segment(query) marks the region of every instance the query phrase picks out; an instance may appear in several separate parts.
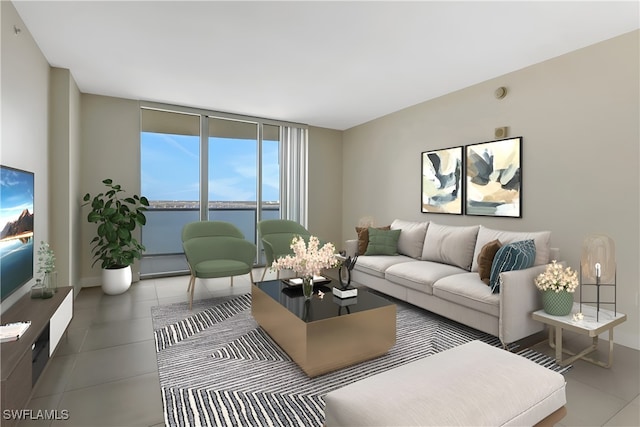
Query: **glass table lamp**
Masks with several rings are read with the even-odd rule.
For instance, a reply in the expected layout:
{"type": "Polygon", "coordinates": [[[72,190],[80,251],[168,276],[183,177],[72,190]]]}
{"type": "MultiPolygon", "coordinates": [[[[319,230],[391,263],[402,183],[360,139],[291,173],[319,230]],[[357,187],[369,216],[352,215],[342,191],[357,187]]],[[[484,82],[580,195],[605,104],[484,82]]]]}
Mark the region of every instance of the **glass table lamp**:
{"type": "Polygon", "coordinates": [[[597,312],[599,312],[600,304],[613,304],[615,313],[616,294],[615,290],[616,280],[615,244],[612,238],[603,234],[593,234],[586,237],[583,242],[582,249],[580,269],[581,282],[580,299],[582,305],[582,285],[594,285],[597,287],[596,292],[597,296],[596,303],[597,312]],[[600,286],[614,286],[614,302],[600,302],[600,286]]]}

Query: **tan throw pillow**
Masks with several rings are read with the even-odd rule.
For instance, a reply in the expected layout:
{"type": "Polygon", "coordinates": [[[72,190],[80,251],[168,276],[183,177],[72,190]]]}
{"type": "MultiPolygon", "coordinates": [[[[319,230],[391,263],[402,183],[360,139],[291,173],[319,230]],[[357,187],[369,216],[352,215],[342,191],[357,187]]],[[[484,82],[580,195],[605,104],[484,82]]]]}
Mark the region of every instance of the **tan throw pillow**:
{"type": "Polygon", "coordinates": [[[495,239],[496,240],[491,241],[483,246],[478,256],[477,261],[478,267],[478,271],[480,278],[485,284],[489,285],[490,283],[491,270],[494,258],[497,252],[502,245],[499,240],[495,239]]]}
{"type": "MultiPolygon", "coordinates": [[[[358,236],[358,255],[364,255],[367,249],[369,241],[369,236],[368,227],[356,227],[356,231],[358,236]]],[[[376,227],[377,229],[384,230],[390,230],[390,225],[388,226],[380,227],[376,227]]]]}

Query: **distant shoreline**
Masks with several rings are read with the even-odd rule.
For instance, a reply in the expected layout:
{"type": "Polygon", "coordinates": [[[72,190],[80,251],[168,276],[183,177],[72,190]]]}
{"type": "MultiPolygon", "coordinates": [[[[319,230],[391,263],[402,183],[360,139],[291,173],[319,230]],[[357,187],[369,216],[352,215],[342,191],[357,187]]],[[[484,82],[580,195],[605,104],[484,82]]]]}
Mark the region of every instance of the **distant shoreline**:
{"type": "MultiPolygon", "coordinates": [[[[199,209],[200,205],[200,201],[189,201],[157,200],[151,201],[150,199],[148,209],[199,209]]],[[[257,203],[256,201],[210,201],[208,205],[209,209],[216,209],[225,208],[229,209],[238,208],[250,209],[255,207],[257,203]]],[[[262,201],[262,207],[279,207],[280,203],[277,201],[262,201]]]]}
{"type": "Polygon", "coordinates": [[[13,240],[29,238],[33,237],[34,233],[33,231],[28,231],[30,232],[27,232],[16,235],[9,236],[2,239],[0,239],[0,242],[4,242],[13,240]]]}

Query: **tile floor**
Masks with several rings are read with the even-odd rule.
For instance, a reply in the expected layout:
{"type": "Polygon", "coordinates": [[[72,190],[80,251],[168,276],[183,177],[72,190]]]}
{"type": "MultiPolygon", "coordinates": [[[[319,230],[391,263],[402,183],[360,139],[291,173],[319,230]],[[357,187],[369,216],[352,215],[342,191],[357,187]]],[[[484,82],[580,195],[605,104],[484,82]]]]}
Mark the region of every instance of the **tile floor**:
{"type": "MultiPolygon", "coordinates": [[[[19,427],[34,425],[69,426],[108,426],[115,427],[164,425],[150,313],[150,306],[185,301],[188,278],[184,276],[144,280],[133,285],[127,293],[116,296],[103,295],[100,288],[84,288],[75,300],[74,317],[67,332],[49,365],[37,383],[29,405],[29,409],[68,410],[69,420],[47,421],[21,421],[19,427]]],[[[639,351],[616,345],[614,352],[614,366],[610,369],[604,369],[579,360],[566,375],[567,385],[567,415],[561,422],[561,426],[640,426],[640,366],[639,351]]],[[[195,297],[203,298],[248,292],[250,288],[248,276],[236,279],[232,289],[227,280],[214,280],[197,283],[195,297]]],[[[580,344],[583,337],[567,334],[567,347],[580,344]]],[[[552,354],[545,341],[535,345],[536,349],[552,354]]],[[[261,271],[254,271],[254,277],[260,278],[261,271]]],[[[601,349],[608,349],[607,342],[601,343],[601,349]]]]}

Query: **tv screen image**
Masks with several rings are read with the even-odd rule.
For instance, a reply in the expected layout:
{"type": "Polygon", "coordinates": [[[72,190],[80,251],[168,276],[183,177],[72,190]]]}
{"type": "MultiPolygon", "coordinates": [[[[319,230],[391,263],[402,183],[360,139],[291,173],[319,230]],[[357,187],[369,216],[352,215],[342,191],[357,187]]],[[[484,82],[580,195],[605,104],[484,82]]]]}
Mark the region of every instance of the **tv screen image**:
{"type": "Polygon", "coordinates": [[[5,166],[0,166],[0,294],[1,300],[5,300],[9,295],[33,278],[34,242],[34,174],[26,171],[5,166]]]}

